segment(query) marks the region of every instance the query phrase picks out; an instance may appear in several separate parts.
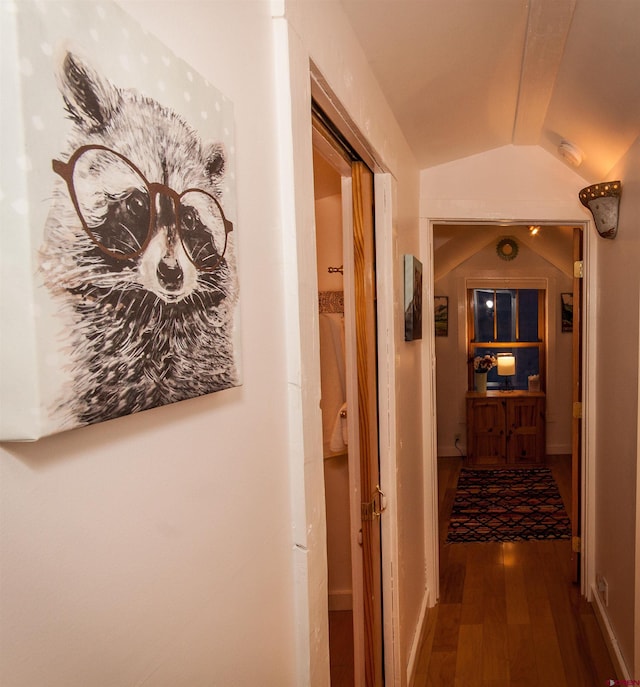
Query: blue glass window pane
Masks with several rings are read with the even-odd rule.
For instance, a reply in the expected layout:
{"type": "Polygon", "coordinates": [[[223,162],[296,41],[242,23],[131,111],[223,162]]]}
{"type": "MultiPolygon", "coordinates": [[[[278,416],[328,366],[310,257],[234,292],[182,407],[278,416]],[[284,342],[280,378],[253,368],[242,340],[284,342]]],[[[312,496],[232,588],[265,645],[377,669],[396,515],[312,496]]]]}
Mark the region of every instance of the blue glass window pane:
{"type": "Polygon", "coordinates": [[[519,302],[519,341],[539,341],[538,328],[538,290],[530,289],[521,289],[518,294],[519,302]]]}
{"type": "Polygon", "coordinates": [[[516,358],[516,375],[512,380],[516,389],[528,389],[528,377],[531,375],[536,375],[540,373],[539,350],[537,347],[526,347],[513,350],[516,358]]]}
{"type": "Polygon", "coordinates": [[[474,294],[475,339],[475,341],[488,342],[494,340],[494,326],[493,321],[495,309],[495,305],[493,301],[494,295],[493,290],[475,289],[474,294]]]}
{"type": "Polygon", "coordinates": [[[516,310],[515,306],[516,300],[516,290],[509,290],[501,289],[496,291],[497,341],[504,342],[514,341],[516,337],[515,324],[515,319],[514,315],[516,310]]]}
{"type": "Polygon", "coordinates": [[[538,290],[534,289],[475,289],[473,293],[475,342],[541,341],[538,329],[538,290]],[[516,312],[518,312],[518,327],[516,331],[516,312]],[[496,324],[494,332],[494,317],[496,324]]]}

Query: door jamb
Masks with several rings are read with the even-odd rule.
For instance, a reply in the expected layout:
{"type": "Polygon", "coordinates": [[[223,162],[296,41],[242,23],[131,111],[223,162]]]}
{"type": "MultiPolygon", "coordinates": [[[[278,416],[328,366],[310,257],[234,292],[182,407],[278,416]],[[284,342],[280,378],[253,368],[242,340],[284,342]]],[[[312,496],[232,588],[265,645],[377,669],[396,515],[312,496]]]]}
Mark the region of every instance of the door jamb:
{"type": "MultiPolygon", "coordinates": [[[[322,77],[318,69],[310,63],[311,95],[374,174],[375,243],[376,251],[376,276],[378,295],[376,310],[378,329],[378,345],[376,353],[378,360],[378,432],[381,487],[386,496],[387,509],[381,520],[382,551],[381,556],[382,573],[383,635],[383,669],[385,684],[391,687],[401,684],[401,657],[398,643],[400,635],[398,612],[399,596],[397,581],[398,569],[396,488],[395,378],[392,345],[395,339],[393,279],[389,278],[393,271],[392,179],[370,149],[322,77]]],[[[343,205],[347,199],[343,186],[343,205]]]]}
{"type": "MultiPolygon", "coordinates": [[[[595,485],[596,407],[597,402],[595,365],[591,363],[597,359],[596,315],[597,297],[597,263],[594,242],[596,237],[590,221],[545,220],[532,223],[543,225],[569,225],[582,228],[583,234],[583,253],[584,275],[582,287],[583,299],[582,343],[583,355],[581,372],[582,380],[583,421],[581,430],[582,446],[580,459],[582,476],[581,483],[582,508],[580,513],[581,523],[581,546],[580,579],[581,594],[590,602],[595,582],[595,485]]],[[[429,245],[433,245],[434,224],[492,224],[489,218],[471,220],[467,218],[461,219],[428,219],[429,245]]],[[[437,430],[435,411],[430,424],[425,421],[425,432],[435,434],[437,430]]],[[[531,224],[531,220],[513,220],[502,226],[531,224]]],[[[435,364],[430,371],[425,369],[425,374],[430,374],[433,387],[435,388],[435,364]]],[[[430,288],[434,287],[433,255],[431,262],[430,288]]],[[[434,397],[434,411],[437,405],[434,397]]],[[[437,579],[439,579],[439,562],[437,579]]]]}

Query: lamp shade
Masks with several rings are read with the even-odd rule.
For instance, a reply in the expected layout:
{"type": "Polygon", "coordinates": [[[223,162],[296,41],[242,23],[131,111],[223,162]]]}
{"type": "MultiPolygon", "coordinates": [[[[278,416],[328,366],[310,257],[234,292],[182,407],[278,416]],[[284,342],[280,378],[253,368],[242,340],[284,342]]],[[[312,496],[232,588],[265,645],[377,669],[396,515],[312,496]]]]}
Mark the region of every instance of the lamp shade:
{"type": "Polygon", "coordinates": [[[497,371],[498,375],[503,376],[510,376],[515,374],[515,357],[510,354],[508,355],[500,355],[497,360],[497,371]]]}
{"type": "Polygon", "coordinates": [[[582,204],[589,209],[594,219],[597,232],[604,238],[612,239],[616,237],[618,226],[618,214],[621,190],[621,181],[612,181],[592,185],[583,189],[579,193],[579,198],[582,204]]]}

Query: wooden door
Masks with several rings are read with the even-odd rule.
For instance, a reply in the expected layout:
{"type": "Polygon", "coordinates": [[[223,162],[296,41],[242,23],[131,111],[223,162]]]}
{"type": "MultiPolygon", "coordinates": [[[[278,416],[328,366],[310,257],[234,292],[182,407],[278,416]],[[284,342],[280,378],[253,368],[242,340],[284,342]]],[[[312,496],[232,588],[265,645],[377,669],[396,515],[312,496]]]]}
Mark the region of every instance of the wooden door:
{"type": "Polygon", "coordinates": [[[507,462],[515,465],[541,462],[544,457],[545,450],[544,423],[544,400],[542,396],[512,397],[507,402],[507,443],[508,449],[507,462]]]}
{"type": "Polygon", "coordinates": [[[363,588],[365,687],[381,687],[383,683],[381,546],[381,532],[380,528],[381,506],[379,480],[377,377],[376,294],[373,212],[373,174],[362,162],[354,162],[352,166],[354,271],[355,322],[357,357],[358,428],[360,452],[360,469],[362,505],[361,509],[363,588]]]}
{"type": "Polygon", "coordinates": [[[467,413],[468,419],[468,458],[471,465],[498,465],[506,462],[505,401],[498,398],[477,397],[467,399],[468,409],[467,413]]]}
{"type": "Polygon", "coordinates": [[[573,581],[577,583],[579,579],[580,557],[580,519],[581,505],[580,501],[581,493],[581,442],[582,420],[582,380],[581,376],[582,362],[582,282],[583,234],[581,229],[575,228],[573,240],[574,276],[573,282],[572,363],[572,393],[573,409],[572,430],[571,511],[570,515],[572,532],[571,570],[573,581]]]}
{"type": "Polygon", "coordinates": [[[315,102],[312,115],[315,146],[343,177],[342,190],[344,233],[344,279],[347,386],[348,407],[358,411],[348,415],[350,436],[358,437],[349,443],[349,484],[352,533],[353,624],[354,644],[354,675],[356,684],[368,687],[381,687],[383,682],[382,566],[380,518],[382,509],[379,482],[377,368],[376,297],[374,234],[373,175],[315,102]]]}

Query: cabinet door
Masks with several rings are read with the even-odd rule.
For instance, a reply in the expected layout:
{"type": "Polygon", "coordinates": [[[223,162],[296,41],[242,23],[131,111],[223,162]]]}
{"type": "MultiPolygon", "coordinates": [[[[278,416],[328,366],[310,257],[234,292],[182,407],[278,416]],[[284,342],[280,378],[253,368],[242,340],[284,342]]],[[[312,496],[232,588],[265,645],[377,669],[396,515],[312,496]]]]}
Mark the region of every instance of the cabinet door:
{"type": "Polygon", "coordinates": [[[512,463],[522,463],[543,462],[545,449],[544,442],[544,399],[533,396],[533,398],[513,398],[508,401],[507,408],[507,440],[508,451],[507,462],[512,463]]]}
{"type": "Polygon", "coordinates": [[[501,464],[506,462],[505,414],[504,401],[497,399],[469,399],[468,416],[468,427],[470,434],[468,441],[468,459],[470,463],[478,465],[487,464],[501,464]]]}

